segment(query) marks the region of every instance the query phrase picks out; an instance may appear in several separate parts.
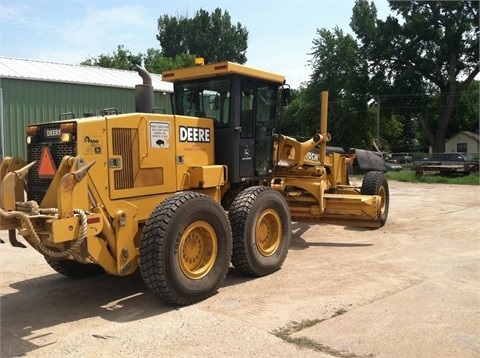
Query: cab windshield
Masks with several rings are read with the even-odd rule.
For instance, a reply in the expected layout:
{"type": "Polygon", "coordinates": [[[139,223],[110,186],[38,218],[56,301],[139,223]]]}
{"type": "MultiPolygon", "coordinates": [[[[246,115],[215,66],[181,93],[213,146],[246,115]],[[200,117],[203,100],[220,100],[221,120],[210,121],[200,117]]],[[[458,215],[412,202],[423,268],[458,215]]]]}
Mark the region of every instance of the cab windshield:
{"type": "Polygon", "coordinates": [[[209,79],[204,81],[186,82],[176,85],[175,94],[175,100],[176,114],[181,115],[211,118],[215,121],[216,127],[229,126],[229,118],[231,83],[231,78],[219,78],[217,79],[209,79]]]}

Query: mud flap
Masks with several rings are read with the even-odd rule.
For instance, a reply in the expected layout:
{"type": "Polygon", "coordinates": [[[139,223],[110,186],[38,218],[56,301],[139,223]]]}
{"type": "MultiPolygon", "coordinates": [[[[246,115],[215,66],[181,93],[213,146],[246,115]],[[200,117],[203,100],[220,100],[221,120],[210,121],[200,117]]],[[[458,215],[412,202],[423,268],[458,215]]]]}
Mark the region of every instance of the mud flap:
{"type": "Polygon", "coordinates": [[[360,169],[363,171],[378,171],[385,172],[387,171],[385,162],[383,158],[376,152],[359,149],[355,149],[356,160],[360,169]]]}

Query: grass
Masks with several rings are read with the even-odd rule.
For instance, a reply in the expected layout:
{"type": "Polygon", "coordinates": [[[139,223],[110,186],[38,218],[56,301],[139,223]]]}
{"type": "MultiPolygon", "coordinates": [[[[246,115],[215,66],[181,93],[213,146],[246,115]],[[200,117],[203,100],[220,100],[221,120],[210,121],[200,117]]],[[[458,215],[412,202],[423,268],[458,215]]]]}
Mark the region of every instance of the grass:
{"type": "MultiPolygon", "coordinates": [[[[308,349],[341,358],[360,358],[371,357],[374,355],[361,356],[348,352],[337,350],[303,336],[295,337],[290,336],[307,328],[312,327],[328,319],[308,319],[300,322],[293,321],[286,326],[273,331],[272,334],[286,342],[293,344],[302,349],[308,349]]],[[[348,312],[342,308],[336,311],[330,318],[333,318],[348,312]]]]}
{"type": "Polygon", "coordinates": [[[288,340],[288,337],[292,334],[313,326],[324,321],[326,319],[315,319],[311,320],[304,320],[300,322],[296,322],[294,321],[289,324],[286,326],[279,329],[273,331],[272,333],[276,336],[285,340],[288,340]]]}
{"type": "Polygon", "coordinates": [[[343,314],[348,312],[346,311],[348,310],[346,310],[342,308],[340,309],[339,309],[336,311],[335,312],[332,316],[332,318],[343,314]]]}
{"type": "Polygon", "coordinates": [[[405,168],[404,170],[397,172],[387,172],[387,178],[390,180],[395,180],[404,182],[421,183],[437,183],[452,184],[475,185],[480,185],[480,178],[479,173],[472,173],[466,176],[455,176],[451,177],[439,175],[426,174],[419,177],[415,177],[415,171],[409,168],[405,168]]]}
{"type": "Polygon", "coordinates": [[[300,348],[305,349],[310,349],[318,352],[327,353],[333,355],[337,357],[347,357],[343,353],[333,349],[306,337],[301,336],[299,337],[291,337],[292,334],[313,326],[319,323],[324,321],[326,319],[316,319],[312,320],[306,320],[299,322],[292,322],[286,326],[273,331],[272,333],[276,336],[280,338],[284,341],[295,345],[300,348]]]}

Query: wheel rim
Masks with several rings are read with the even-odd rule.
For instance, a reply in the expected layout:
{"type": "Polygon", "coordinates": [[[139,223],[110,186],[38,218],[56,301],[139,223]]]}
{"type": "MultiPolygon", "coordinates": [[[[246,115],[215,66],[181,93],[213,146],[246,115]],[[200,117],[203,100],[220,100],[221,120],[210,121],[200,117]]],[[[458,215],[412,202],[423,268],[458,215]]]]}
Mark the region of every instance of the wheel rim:
{"type": "Polygon", "coordinates": [[[278,248],[280,246],[282,230],[281,221],[279,216],[277,212],[273,209],[269,209],[262,212],[257,222],[255,229],[255,241],[258,251],[264,256],[271,256],[278,248]]]}
{"type": "Polygon", "coordinates": [[[217,256],[218,248],[217,237],[214,230],[210,224],[204,221],[198,221],[189,225],[182,235],[179,245],[179,253],[178,257],[180,266],[183,273],[190,279],[198,279],[203,277],[210,271],[214,264],[217,256]]]}
{"type": "Polygon", "coordinates": [[[381,204],[380,211],[382,215],[385,212],[386,208],[386,192],[384,186],[381,186],[379,190],[378,194],[381,198],[381,204]]]}

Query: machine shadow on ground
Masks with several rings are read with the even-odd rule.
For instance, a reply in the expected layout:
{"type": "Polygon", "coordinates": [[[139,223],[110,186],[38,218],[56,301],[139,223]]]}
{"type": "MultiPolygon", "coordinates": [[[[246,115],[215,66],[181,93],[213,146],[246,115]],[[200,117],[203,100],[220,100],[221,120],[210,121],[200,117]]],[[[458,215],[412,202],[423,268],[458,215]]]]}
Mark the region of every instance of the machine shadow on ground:
{"type": "Polygon", "coordinates": [[[10,287],[19,291],[2,295],[1,306],[1,347],[0,356],[22,356],[38,348],[31,340],[38,338],[38,331],[47,329],[57,325],[94,317],[99,317],[116,322],[130,322],[165,313],[176,309],[177,307],[169,305],[154,296],[144,285],[140,276],[136,274],[128,277],[122,277],[102,275],[87,279],[79,280],[68,279],[58,274],[53,274],[13,283],[10,287]],[[10,342],[9,347],[18,347],[15,352],[7,351],[6,342],[10,342]],[[6,312],[17,312],[14,316],[6,312]],[[35,320],[31,317],[35,310],[35,320]]]}
{"type": "MultiPolygon", "coordinates": [[[[360,247],[373,246],[373,244],[365,243],[356,243],[334,242],[315,242],[307,241],[302,237],[308,229],[312,228],[312,224],[302,223],[298,222],[294,222],[292,225],[292,236],[290,248],[292,250],[300,250],[307,249],[310,247],[360,247]]],[[[367,228],[345,227],[345,230],[365,231],[372,230],[367,228]]],[[[325,224],[313,224],[316,225],[327,225],[325,224]]]]}
{"type": "MultiPolygon", "coordinates": [[[[33,341],[40,337],[38,332],[57,325],[97,317],[114,322],[131,322],[167,313],[180,307],[168,304],[157,298],[144,284],[139,272],[126,277],[102,275],[86,279],[78,280],[66,278],[56,273],[12,283],[10,287],[17,291],[3,295],[0,308],[1,319],[1,344],[0,356],[22,356],[39,348],[33,341]],[[9,347],[17,347],[15,352],[9,351],[4,342],[10,342],[9,347]],[[35,321],[32,318],[31,311],[36,311],[35,321]],[[6,312],[16,312],[15,317],[11,316],[6,312]]],[[[361,246],[371,246],[371,244],[360,244],[328,242],[307,242],[301,237],[312,225],[300,223],[293,223],[290,250],[302,250],[312,246],[352,247],[361,246]]],[[[221,287],[227,287],[245,283],[256,278],[247,276],[230,267],[225,280],[221,287]]]]}

